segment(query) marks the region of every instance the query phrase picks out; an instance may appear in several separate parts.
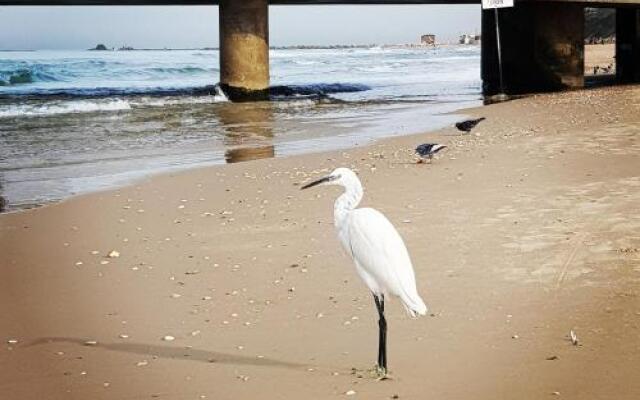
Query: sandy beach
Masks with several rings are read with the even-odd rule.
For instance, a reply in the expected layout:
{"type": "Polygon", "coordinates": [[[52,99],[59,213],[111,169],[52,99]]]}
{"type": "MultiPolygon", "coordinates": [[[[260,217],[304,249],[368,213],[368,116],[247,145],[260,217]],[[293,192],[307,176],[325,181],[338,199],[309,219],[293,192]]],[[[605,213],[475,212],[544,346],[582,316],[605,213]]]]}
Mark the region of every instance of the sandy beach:
{"type": "Polygon", "coordinates": [[[611,74],[615,75],[615,44],[608,43],[610,44],[597,44],[585,45],[585,66],[584,64],[585,75],[590,76],[604,74],[611,74]]]}
{"type": "Polygon", "coordinates": [[[154,177],[125,188],[76,197],[61,203],[24,212],[0,215],[0,341],[0,399],[32,400],[83,399],[337,399],[639,399],[638,365],[640,357],[640,87],[629,86],[544,95],[468,110],[466,115],[487,117],[469,136],[452,129],[386,140],[353,150],[253,161],[154,177]],[[299,191],[300,184],[342,165],[357,170],[365,189],[364,205],[382,210],[401,232],[412,256],[420,292],[430,308],[427,317],[412,320],[396,300],[388,303],[390,380],[377,381],[366,371],[375,365],[377,346],[377,317],[373,301],[335,237],[332,212],[338,187],[299,191]],[[432,164],[416,164],[412,148],[428,140],[449,145],[432,164]],[[573,346],[569,335],[573,329],[579,341],[573,346]]]}

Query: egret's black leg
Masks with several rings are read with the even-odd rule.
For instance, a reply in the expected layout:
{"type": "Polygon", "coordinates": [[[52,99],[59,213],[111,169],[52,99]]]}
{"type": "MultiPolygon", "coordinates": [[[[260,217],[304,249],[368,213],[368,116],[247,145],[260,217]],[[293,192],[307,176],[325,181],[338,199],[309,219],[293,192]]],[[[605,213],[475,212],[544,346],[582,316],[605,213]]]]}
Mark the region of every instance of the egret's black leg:
{"type": "Polygon", "coordinates": [[[387,348],[386,344],[387,334],[387,324],[386,319],[384,315],[384,295],[381,295],[381,309],[382,311],[380,320],[382,321],[381,326],[383,336],[382,339],[382,365],[386,374],[387,368],[387,348]]]}
{"type": "Polygon", "coordinates": [[[374,295],[374,299],[379,315],[379,338],[378,361],[378,366],[382,371],[383,374],[386,374],[387,367],[386,346],[386,341],[387,325],[386,320],[384,314],[384,295],[380,295],[380,297],[374,295]]]}
{"type": "Polygon", "coordinates": [[[378,355],[378,359],[377,363],[378,367],[382,367],[383,362],[382,353],[383,353],[382,348],[383,339],[382,328],[382,315],[380,299],[374,294],[374,300],[378,311],[379,317],[379,338],[378,355]]]}

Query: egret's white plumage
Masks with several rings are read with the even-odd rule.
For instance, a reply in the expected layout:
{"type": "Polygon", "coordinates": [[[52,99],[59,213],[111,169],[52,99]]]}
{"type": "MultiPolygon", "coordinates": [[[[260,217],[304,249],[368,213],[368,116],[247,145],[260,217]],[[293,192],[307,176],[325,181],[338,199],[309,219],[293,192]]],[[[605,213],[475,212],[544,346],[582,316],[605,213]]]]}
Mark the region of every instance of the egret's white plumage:
{"type": "Polygon", "coordinates": [[[399,297],[407,310],[413,317],[415,314],[426,315],[427,307],[417,292],[414,272],[408,252],[401,237],[386,217],[375,209],[366,208],[351,210],[348,225],[349,235],[343,243],[344,247],[348,246],[355,263],[358,273],[374,294],[389,294],[399,297]]]}
{"type": "Polygon", "coordinates": [[[347,252],[354,260],[357,272],[374,295],[381,319],[381,351],[385,354],[379,356],[379,366],[386,372],[386,320],[384,320],[384,299],[387,294],[398,297],[411,315],[426,315],[427,307],[417,292],[414,271],[410,257],[402,238],[388,219],[380,212],[371,208],[356,208],[363,197],[362,185],[356,174],[348,168],[338,168],[329,175],[302,187],[302,189],[318,185],[339,185],[345,187],[345,192],[339,196],[334,205],[334,222],[339,239],[347,252]]]}

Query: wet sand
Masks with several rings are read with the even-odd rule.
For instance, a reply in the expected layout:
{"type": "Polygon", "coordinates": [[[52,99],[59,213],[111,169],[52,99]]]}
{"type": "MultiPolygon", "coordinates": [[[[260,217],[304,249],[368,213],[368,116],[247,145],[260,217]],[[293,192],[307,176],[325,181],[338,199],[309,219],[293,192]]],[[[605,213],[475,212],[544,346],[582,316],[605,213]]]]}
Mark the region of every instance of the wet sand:
{"type": "Polygon", "coordinates": [[[253,161],[160,176],[123,189],[77,197],[59,204],[0,217],[0,314],[0,370],[0,399],[329,399],[334,398],[399,399],[637,399],[640,395],[638,375],[640,320],[640,117],[640,88],[627,86],[540,96],[469,110],[468,115],[488,117],[469,135],[461,135],[453,129],[381,141],[374,145],[346,151],[253,161]],[[366,372],[376,362],[377,324],[374,303],[337,243],[332,224],[332,206],[339,188],[322,188],[301,192],[298,184],[342,165],[357,169],[365,187],[364,204],[384,211],[404,237],[414,261],[419,289],[432,314],[412,321],[396,300],[388,304],[390,380],[376,381],[366,372]],[[416,165],[411,149],[427,140],[448,144],[450,148],[431,164],[416,165]],[[569,339],[571,329],[578,335],[577,347],[569,339]]]}

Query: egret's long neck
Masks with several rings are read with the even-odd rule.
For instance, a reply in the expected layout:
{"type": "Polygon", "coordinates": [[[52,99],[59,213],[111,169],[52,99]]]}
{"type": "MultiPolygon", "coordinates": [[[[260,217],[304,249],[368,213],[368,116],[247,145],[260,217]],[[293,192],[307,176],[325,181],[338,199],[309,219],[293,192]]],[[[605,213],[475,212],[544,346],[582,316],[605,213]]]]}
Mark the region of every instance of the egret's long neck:
{"type": "Polygon", "coordinates": [[[341,226],[348,213],[357,207],[363,196],[363,190],[359,180],[355,179],[345,184],[345,192],[339,196],[334,205],[334,222],[337,228],[341,226]]]}

